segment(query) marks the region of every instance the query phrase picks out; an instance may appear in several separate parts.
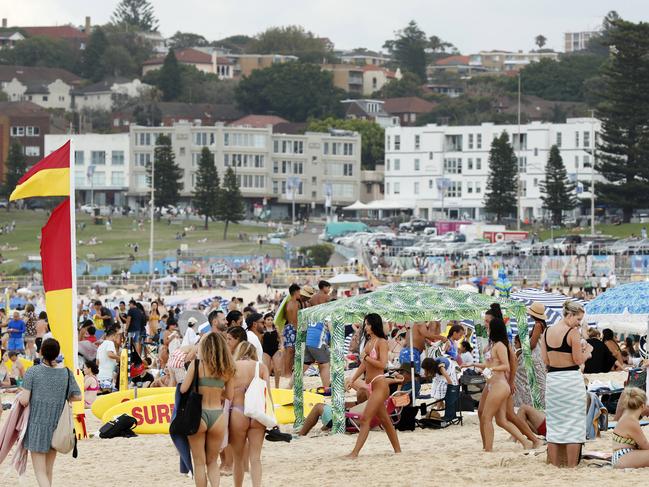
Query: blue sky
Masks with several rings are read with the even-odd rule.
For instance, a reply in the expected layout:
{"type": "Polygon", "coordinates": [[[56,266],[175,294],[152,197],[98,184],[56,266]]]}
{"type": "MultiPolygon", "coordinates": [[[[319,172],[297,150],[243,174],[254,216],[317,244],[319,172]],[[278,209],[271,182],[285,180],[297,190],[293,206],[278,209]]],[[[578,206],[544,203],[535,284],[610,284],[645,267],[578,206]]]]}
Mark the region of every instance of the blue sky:
{"type": "MultiPolygon", "coordinates": [[[[163,0],[152,0],[164,35],[169,36],[178,30],[200,33],[210,40],[236,34],[255,34],[270,26],[293,24],[301,25],[322,37],[329,37],[338,48],[365,47],[378,50],[386,39],[393,37],[393,31],[404,26],[414,18],[428,35],[434,34],[455,44],[465,55],[483,49],[525,50],[534,48],[534,37],[541,33],[548,38],[548,47],[563,51],[563,33],[567,31],[589,30],[598,26],[606,13],[614,8],[624,18],[635,21],[648,20],[647,0],[627,0],[620,2],[608,0],[460,0],[163,0]]],[[[2,0],[1,16],[9,18],[9,25],[47,25],[71,23],[81,25],[86,15],[91,15],[93,23],[106,23],[118,0],[2,0]]]]}

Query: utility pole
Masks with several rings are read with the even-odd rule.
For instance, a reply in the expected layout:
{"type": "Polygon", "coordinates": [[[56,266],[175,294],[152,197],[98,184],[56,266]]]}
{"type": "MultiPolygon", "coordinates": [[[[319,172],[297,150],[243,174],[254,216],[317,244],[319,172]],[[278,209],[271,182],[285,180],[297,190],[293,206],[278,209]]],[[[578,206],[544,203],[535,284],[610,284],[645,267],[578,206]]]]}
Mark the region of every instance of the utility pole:
{"type": "Polygon", "coordinates": [[[155,161],[155,154],[151,163],[151,181],[150,204],[150,234],[149,257],[150,288],[151,293],[153,291],[154,269],[154,222],[155,204],[154,197],[155,187],[154,183],[155,161]]]}
{"type": "Polygon", "coordinates": [[[595,110],[590,110],[591,114],[591,141],[592,151],[591,174],[591,235],[594,236],[595,234],[595,174],[596,152],[596,144],[594,127],[595,125],[595,110]]]}
{"type": "Polygon", "coordinates": [[[518,76],[518,104],[517,111],[518,133],[517,138],[518,136],[517,159],[517,226],[517,230],[521,231],[521,170],[520,155],[522,142],[521,127],[521,75],[519,69],[518,76]]]}

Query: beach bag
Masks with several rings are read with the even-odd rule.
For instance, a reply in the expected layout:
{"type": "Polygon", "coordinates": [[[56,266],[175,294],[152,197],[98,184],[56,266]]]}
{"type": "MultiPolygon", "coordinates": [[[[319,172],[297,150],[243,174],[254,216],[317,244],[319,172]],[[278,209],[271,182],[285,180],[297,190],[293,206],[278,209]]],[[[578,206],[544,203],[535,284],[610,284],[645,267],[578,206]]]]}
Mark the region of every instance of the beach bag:
{"type": "Polygon", "coordinates": [[[271,428],[278,425],[274,413],[274,408],[267,391],[267,384],[259,375],[259,362],[256,362],[255,371],[255,375],[248,387],[244,399],[244,415],[259,422],[267,428],[271,428]]]}
{"type": "Polygon", "coordinates": [[[106,423],[100,428],[99,433],[100,438],[105,439],[120,437],[126,437],[128,438],[138,436],[133,431],[137,424],[137,421],[132,417],[126,414],[121,414],[121,415],[106,423]]]}
{"type": "Polygon", "coordinates": [[[197,358],[194,362],[195,367],[192,388],[186,393],[181,395],[176,415],[170,425],[169,433],[175,435],[181,435],[188,436],[196,433],[200,425],[202,410],[202,395],[198,393],[198,367],[199,361],[197,358]]]}
{"type": "Polygon", "coordinates": [[[71,374],[68,369],[67,374],[67,384],[63,407],[57,426],[52,436],[51,447],[55,450],[60,453],[66,454],[75,449],[73,456],[76,457],[76,437],[74,428],[72,408],[68,401],[70,386],[70,376],[71,374]]]}

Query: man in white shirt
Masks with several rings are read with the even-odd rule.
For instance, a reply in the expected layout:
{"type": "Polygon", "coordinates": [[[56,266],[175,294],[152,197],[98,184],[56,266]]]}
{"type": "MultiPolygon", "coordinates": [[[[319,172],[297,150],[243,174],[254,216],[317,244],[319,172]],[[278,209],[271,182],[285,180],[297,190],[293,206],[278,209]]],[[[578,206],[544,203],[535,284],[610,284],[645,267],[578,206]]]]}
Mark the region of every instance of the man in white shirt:
{"type": "Polygon", "coordinates": [[[97,376],[101,389],[113,389],[114,372],[119,358],[118,350],[121,343],[121,336],[114,328],[109,330],[103,342],[97,350],[96,360],[99,368],[99,372],[97,376]]]}
{"type": "Polygon", "coordinates": [[[263,315],[259,313],[253,312],[246,317],[247,333],[247,340],[256,348],[259,363],[263,360],[263,349],[261,341],[263,339],[264,327],[263,315]]]}

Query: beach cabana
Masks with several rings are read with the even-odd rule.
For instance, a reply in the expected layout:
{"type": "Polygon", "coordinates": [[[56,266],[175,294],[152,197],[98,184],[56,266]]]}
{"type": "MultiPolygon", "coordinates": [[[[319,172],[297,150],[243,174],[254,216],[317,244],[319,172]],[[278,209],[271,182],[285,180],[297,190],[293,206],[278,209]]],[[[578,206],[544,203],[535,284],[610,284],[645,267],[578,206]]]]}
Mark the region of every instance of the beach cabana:
{"type": "Polygon", "coordinates": [[[596,322],[599,328],[609,328],[618,333],[636,334],[643,335],[648,332],[649,316],[649,282],[637,282],[617,286],[601,294],[585,306],[587,322],[596,322]]]}
{"type": "MultiPolygon", "coordinates": [[[[299,372],[302,368],[307,327],[309,323],[325,322],[330,323],[332,332],[331,363],[332,377],[333,433],[340,433],[344,431],[344,329],[346,324],[361,322],[368,313],[377,313],[386,321],[408,324],[425,321],[444,320],[471,320],[475,325],[476,334],[481,337],[486,337],[486,331],[481,324],[484,311],[494,302],[499,302],[504,314],[513,318],[524,325],[519,327],[525,367],[528,375],[535,406],[540,407],[538,386],[534,373],[528,335],[525,306],[520,302],[447,288],[435,287],[421,283],[396,283],[384,286],[373,292],[335,301],[304,309],[299,311],[296,348],[294,392],[295,428],[299,429],[303,423],[303,377],[299,372]]],[[[414,363],[411,367],[414,376],[414,363]]],[[[412,341],[410,345],[412,357],[412,341]]]]}

